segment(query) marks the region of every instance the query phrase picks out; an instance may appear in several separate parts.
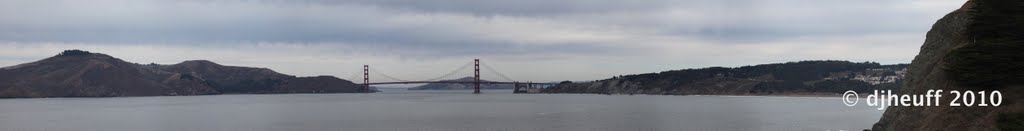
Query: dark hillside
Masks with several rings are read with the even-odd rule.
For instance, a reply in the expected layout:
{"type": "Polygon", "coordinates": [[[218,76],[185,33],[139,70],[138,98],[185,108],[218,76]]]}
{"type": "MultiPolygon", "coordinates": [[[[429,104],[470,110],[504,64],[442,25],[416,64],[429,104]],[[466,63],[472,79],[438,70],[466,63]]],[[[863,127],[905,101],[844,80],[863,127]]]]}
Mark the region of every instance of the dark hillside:
{"type": "Polygon", "coordinates": [[[644,94],[700,95],[715,94],[792,94],[815,93],[842,93],[848,90],[865,91],[871,89],[895,89],[900,82],[907,66],[906,64],[892,65],[883,65],[868,62],[858,63],[843,61],[803,61],[794,62],[748,66],[734,68],[716,67],[677,70],[643,74],[627,75],[593,82],[560,84],[544,91],[551,93],[579,93],[644,94]]]}

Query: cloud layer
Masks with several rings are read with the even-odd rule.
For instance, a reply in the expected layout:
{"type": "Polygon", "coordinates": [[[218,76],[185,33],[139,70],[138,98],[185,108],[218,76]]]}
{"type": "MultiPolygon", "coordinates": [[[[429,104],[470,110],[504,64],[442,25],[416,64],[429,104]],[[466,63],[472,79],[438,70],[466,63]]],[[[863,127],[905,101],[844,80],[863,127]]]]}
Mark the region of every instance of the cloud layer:
{"type": "Polygon", "coordinates": [[[617,75],[709,66],[729,66],[814,59],[834,59],[891,63],[908,63],[916,53],[926,31],[935,20],[962,4],[963,0],[938,1],[928,0],[665,0],[633,1],[607,0],[569,0],[561,1],[539,0],[432,0],[428,1],[370,0],[329,1],[325,0],[289,1],[262,0],[258,1],[229,0],[211,1],[132,0],[7,0],[0,3],[0,45],[5,52],[0,59],[0,65],[6,66],[38,59],[68,48],[85,48],[123,57],[130,61],[171,63],[188,59],[209,59],[228,64],[268,67],[287,73],[301,75],[329,74],[347,77],[347,72],[326,71],[347,68],[357,69],[364,63],[396,71],[395,75],[425,78],[432,74],[445,73],[427,67],[454,68],[473,58],[483,58],[505,68],[507,74],[530,80],[587,80],[617,75]],[[415,69],[407,66],[418,66],[428,69],[415,69]],[[38,52],[25,52],[16,50],[38,50],[38,52]]]}

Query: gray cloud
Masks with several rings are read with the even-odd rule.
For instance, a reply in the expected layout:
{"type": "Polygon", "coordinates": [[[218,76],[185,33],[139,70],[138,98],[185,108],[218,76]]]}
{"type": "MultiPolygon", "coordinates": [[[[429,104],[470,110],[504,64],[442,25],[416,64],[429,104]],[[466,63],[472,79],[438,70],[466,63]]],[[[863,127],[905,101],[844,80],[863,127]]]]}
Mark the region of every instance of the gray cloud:
{"type": "Polygon", "coordinates": [[[0,22],[4,26],[0,27],[0,40],[20,42],[71,42],[106,43],[181,43],[188,44],[276,42],[346,44],[403,50],[437,50],[428,54],[445,55],[474,55],[480,52],[497,53],[524,53],[520,51],[509,51],[508,48],[543,52],[550,51],[585,53],[603,50],[601,46],[592,46],[576,41],[539,42],[525,43],[516,38],[502,37],[499,28],[512,28],[506,34],[517,34],[544,31],[551,28],[537,26],[552,26],[545,23],[525,24],[503,22],[495,19],[521,19],[467,16],[448,14],[414,13],[362,5],[302,5],[288,4],[276,6],[263,2],[216,2],[126,1],[91,3],[72,1],[60,1],[75,4],[42,4],[38,1],[5,1],[8,8],[2,15],[11,19],[0,22]],[[126,6],[132,8],[117,8],[117,6],[126,6]],[[515,31],[516,26],[525,26],[515,31]],[[578,48],[564,48],[572,46],[578,48]]]}
{"type": "MultiPolygon", "coordinates": [[[[512,17],[505,19],[555,23],[548,26],[582,25],[597,29],[579,31],[582,32],[601,31],[605,28],[620,27],[641,30],[654,30],[664,35],[680,35],[677,37],[695,37],[716,40],[770,40],[813,35],[835,35],[901,32],[920,32],[928,27],[918,23],[930,21],[936,11],[923,9],[917,10],[904,6],[919,1],[897,0],[846,1],[842,0],[739,0],[733,1],[701,0],[603,1],[579,0],[558,1],[538,0],[491,1],[463,0],[415,1],[373,0],[321,1],[174,1],[147,0],[137,1],[45,1],[15,1],[3,1],[4,9],[0,15],[8,19],[0,22],[0,39],[11,41],[53,41],[111,43],[138,42],[173,42],[182,43],[215,41],[328,42],[416,45],[458,46],[476,43],[517,43],[512,39],[479,38],[474,35],[505,35],[482,26],[508,26],[495,23],[494,17],[512,17]],[[482,31],[465,31],[474,29],[482,31]]],[[[513,33],[547,32],[553,30],[543,26],[531,26],[513,33]]]]}
{"type": "MultiPolygon", "coordinates": [[[[803,59],[845,59],[882,60],[907,63],[913,56],[891,52],[915,52],[930,24],[943,15],[962,4],[964,0],[944,1],[922,0],[653,0],[633,1],[611,0],[391,0],[309,0],[297,1],[275,0],[207,0],[185,1],[160,0],[5,0],[0,3],[0,43],[23,45],[43,43],[83,43],[92,48],[115,50],[119,45],[168,46],[187,48],[212,48],[225,49],[269,43],[292,45],[308,50],[342,51],[354,53],[346,55],[388,54],[407,58],[457,58],[491,56],[514,60],[532,58],[584,60],[579,63],[615,66],[603,60],[615,59],[619,62],[671,65],[712,65],[716,63],[745,64],[803,59]],[[806,43],[829,45],[828,50],[874,50],[868,58],[858,52],[826,54],[807,50],[806,43]],[[899,45],[880,49],[881,44],[899,45]],[[732,55],[719,53],[715,51],[737,52],[732,55]],[[797,52],[784,55],[778,52],[797,52]],[[750,56],[771,56],[766,58],[750,56]]],[[[665,67],[639,67],[620,71],[653,71],[677,68],[665,67]]],[[[45,48],[68,48],[58,46],[45,48]]]]}
{"type": "Polygon", "coordinates": [[[557,1],[545,0],[435,0],[420,0],[416,1],[400,0],[305,0],[303,1],[261,1],[266,3],[283,4],[318,4],[341,5],[358,5],[371,6],[417,12],[429,12],[458,13],[469,14],[479,16],[493,16],[497,15],[510,16],[551,16],[586,13],[601,13],[623,11],[648,10],[655,10],[667,8],[675,3],[687,2],[689,1],[669,0],[655,0],[633,1],[611,0],[561,0],[557,1]]]}

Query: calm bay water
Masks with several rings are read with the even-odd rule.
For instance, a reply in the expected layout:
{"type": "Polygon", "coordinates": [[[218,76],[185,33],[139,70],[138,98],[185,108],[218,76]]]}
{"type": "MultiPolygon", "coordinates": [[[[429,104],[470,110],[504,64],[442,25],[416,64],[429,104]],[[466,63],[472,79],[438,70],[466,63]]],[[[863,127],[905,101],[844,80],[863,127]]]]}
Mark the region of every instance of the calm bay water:
{"type": "Polygon", "coordinates": [[[166,130],[170,131],[189,130],[652,130],[859,130],[868,128],[881,116],[882,112],[867,106],[849,107],[843,105],[839,97],[768,97],[614,95],[576,94],[510,94],[511,90],[485,90],[484,94],[469,94],[473,91],[419,91],[385,90],[385,93],[363,94],[297,94],[185,96],[162,97],[4,99],[0,99],[0,130],[166,130]]]}

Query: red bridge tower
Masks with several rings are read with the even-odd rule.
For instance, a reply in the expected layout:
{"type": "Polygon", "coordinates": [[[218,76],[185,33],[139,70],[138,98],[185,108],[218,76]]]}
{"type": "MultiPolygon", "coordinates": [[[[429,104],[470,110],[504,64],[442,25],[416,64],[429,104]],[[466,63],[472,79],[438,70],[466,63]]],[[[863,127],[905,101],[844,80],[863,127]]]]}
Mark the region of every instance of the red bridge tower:
{"type": "Polygon", "coordinates": [[[365,93],[371,93],[371,91],[369,87],[369,70],[368,65],[364,65],[364,78],[363,89],[365,93]]]}
{"type": "Polygon", "coordinates": [[[474,85],[474,94],[480,94],[480,69],[479,65],[480,63],[479,59],[474,59],[474,76],[475,80],[474,85]]]}

